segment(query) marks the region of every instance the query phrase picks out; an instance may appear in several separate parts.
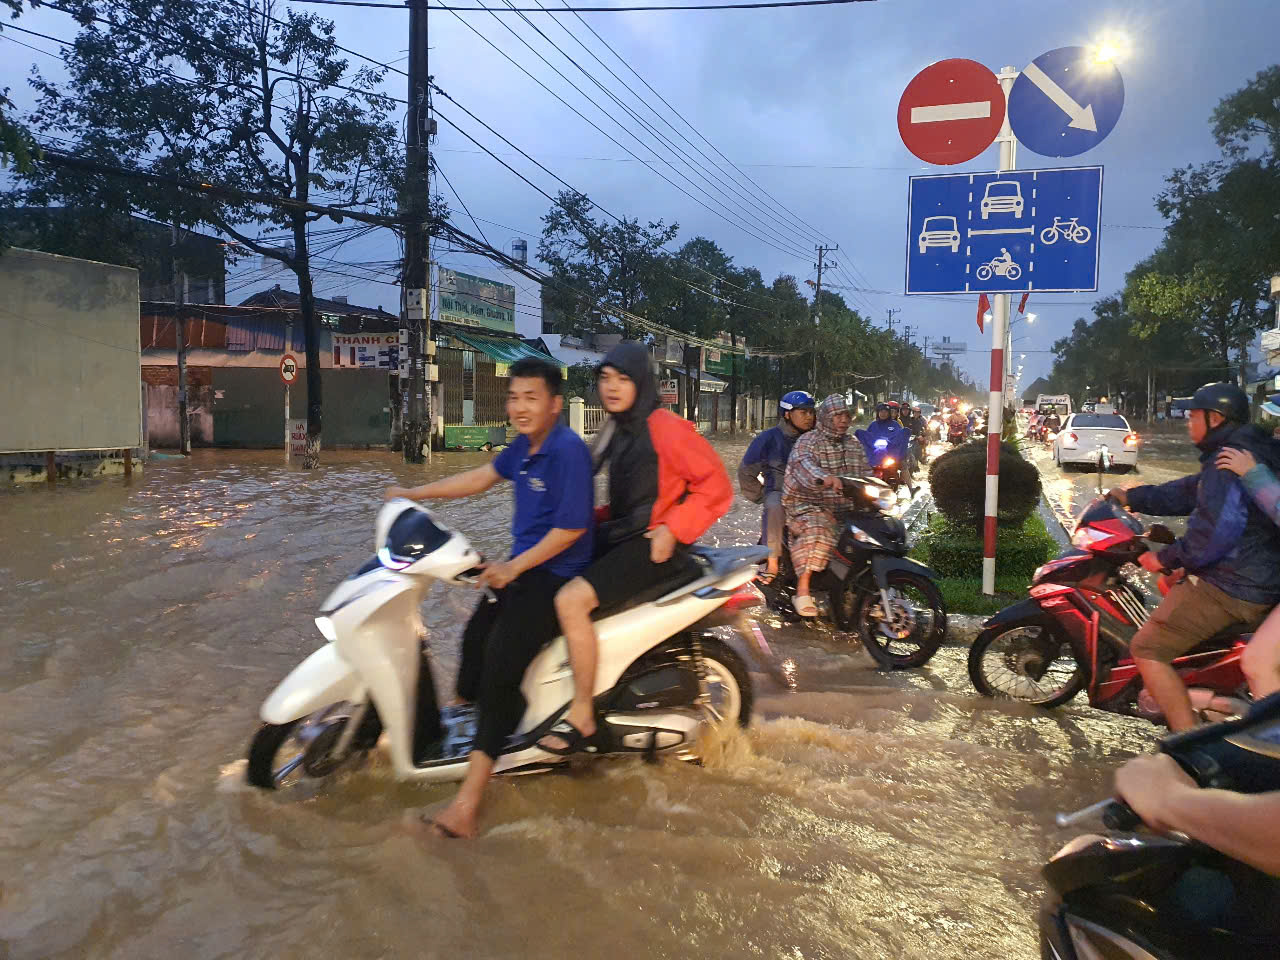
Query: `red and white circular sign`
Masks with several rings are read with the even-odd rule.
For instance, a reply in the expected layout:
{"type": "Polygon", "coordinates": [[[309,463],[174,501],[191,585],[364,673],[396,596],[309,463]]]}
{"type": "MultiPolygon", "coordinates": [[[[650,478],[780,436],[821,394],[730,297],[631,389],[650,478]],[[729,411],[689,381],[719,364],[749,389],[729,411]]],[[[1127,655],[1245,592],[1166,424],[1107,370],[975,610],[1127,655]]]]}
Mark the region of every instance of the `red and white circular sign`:
{"type": "Polygon", "coordinates": [[[279,367],[280,376],[285,386],[290,385],[297,380],[299,369],[296,358],[291,354],[286,354],[282,356],[279,367]]]}
{"type": "Polygon", "coordinates": [[[1006,109],[1006,97],[995,74],[983,65],[969,59],[948,59],[931,65],[915,76],[902,95],[898,110],[898,125],[903,142],[914,155],[928,163],[947,165],[963,163],[979,155],[994,141],[1004,121],[1006,109]]]}

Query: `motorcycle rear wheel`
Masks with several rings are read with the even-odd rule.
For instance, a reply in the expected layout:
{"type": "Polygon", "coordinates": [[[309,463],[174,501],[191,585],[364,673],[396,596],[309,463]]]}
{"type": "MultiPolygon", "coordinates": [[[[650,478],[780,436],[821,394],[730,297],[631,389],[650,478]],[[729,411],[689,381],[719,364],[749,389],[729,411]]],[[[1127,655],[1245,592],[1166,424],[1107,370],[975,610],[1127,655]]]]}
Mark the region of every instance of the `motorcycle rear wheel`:
{"type": "Polygon", "coordinates": [[[747,667],[739,655],[725,643],[714,638],[704,637],[699,641],[703,671],[702,683],[703,700],[700,704],[711,716],[714,723],[744,727],[749,726],[753,705],[753,689],[747,667]]]}
{"type": "Polygon", "coordinates": [[[1013,700],[1049,709],[1060,706],[1075,698],[1088,682],[1088,670],[1076,657],[1069,641],[1057,635],[1050,626],[1023,624],[983,631],[974,641],[968,656],[968,671],[975,688],[981,695],[992,698],[1013,700]]]}

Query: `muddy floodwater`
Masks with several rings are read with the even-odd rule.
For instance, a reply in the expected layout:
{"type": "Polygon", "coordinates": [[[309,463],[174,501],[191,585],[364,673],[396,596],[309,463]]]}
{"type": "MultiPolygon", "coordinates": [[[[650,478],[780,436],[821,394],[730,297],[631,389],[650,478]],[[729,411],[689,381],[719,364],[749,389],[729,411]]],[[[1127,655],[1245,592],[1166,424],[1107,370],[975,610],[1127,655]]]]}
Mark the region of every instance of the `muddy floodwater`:
{"type": "MultiPolygon", "coordinates": [[[[963,648],[946,646],[926,669],[885,674],[857,647],[820,629],[765,624],[776,650],[798,661],[800,690],[786,693],[760,673],[752,727],[713,746],[704,765],[603,761],[566,773],[498,781],[476,842],[418,842],[403,831],[406,816],[443,805],[453,788],[397,784],[378,760],[306,796],[266,795],[243,786],[244,754],[262,699],[295,664],[322,642],[310,619],[328,590],[370,554],[374,513],[385,486],[445,475],[487,459],[479,454],[438,455],[429,467],[406,467],[393,453],[331,452],[312,474],[286,469],[279,452],[199,451],[188,460],[153,460],[142,475],[0,493],[0,753],[0,958],[74,958],[704,958],[1035,958],[1040,864],[1072,835],[1053,826],[1054,812],[1082,807],[1106,794],[1114,767],[1155,740],[1156,728],[1074,704],[1050,713],[982,700],[968,684],[963,648]]],[[[505,550],[510,494],[502,489],[444,506],[445,516],[490,555],[505,550]]],[[[423,609],[447,684],[473,592],[437,586],[423,609]]],[[[708,538],[722,545],[755,542],[758,509],[740,500],[708,538]]],[[[716,441],[732,472],[746,440],[716,441]]]]}

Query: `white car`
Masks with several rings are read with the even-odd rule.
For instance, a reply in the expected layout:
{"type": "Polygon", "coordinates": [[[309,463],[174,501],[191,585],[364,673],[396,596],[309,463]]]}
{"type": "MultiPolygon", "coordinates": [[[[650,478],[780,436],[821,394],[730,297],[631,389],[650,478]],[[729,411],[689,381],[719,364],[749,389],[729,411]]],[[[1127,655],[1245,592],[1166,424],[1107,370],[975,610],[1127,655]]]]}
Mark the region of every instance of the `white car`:
{"type": "Polygon", "coordinates": [[[1110,456],[1112,465],[1128,471],[1137,467],[1140,438],[1131,428],[1123,416],[1112,413],[1088,413],[1080,412],[1067,417],[1053,443],[1053,457],[1058,466],[1081,465],[1096,469],[1104,446],[1110,456]]]}
{"type": "Polygon", "coordinates": [[[993,181],[987,185],[980,206],[981,219],[986,220],[993,213],[1014,213],[1016,219],[1020,219],[1023,213],[1024,202],[1018,181],[993,181]]]}
{"type": "Polygon", "coordinates": [[[919,251],[922,256],[929,247],[941,246],[950,248],[952,253],[957,253],[959,249],[961,238],[956,218],[952,216],[933,216],[925,219],[918,240],[919,251]]]}

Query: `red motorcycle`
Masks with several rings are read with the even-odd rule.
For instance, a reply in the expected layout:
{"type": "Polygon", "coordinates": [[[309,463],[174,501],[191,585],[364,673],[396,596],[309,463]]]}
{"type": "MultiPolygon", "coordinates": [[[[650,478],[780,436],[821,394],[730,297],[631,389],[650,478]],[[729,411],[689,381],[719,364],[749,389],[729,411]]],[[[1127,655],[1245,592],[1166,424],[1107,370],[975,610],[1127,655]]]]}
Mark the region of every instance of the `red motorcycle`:
{"type": "MultiPolygon", "coordinates": [[[[1150,548],[1146,542],[1169,543],[1174,539],[1168,529],[1158,524],[1145,531],[1140,521],[1114,501],[1101,496],[1086,506],[1077,523],[1070,550],[1036,570],[1027,598],[1003,610],[988,620],[971,648],[968,663],[971,681],[981,695],[1015,700],[1048,708],[1065,704],[1085,688],[1092,707],[1163,722],[1160,706],[1143,688],[1142,679],[1128,651],[1130,641],[1156,605],[1141,586],[1122,575],[1120,570],[1150,548]]],[[[1243,714],[1249,703],[1248,687],[1242,672],[1241,655],[1250,636],[1234,628],[1214,636],[1172,662],[1187,686],[1194,708],[1216,719],[1243,714]]]]}

